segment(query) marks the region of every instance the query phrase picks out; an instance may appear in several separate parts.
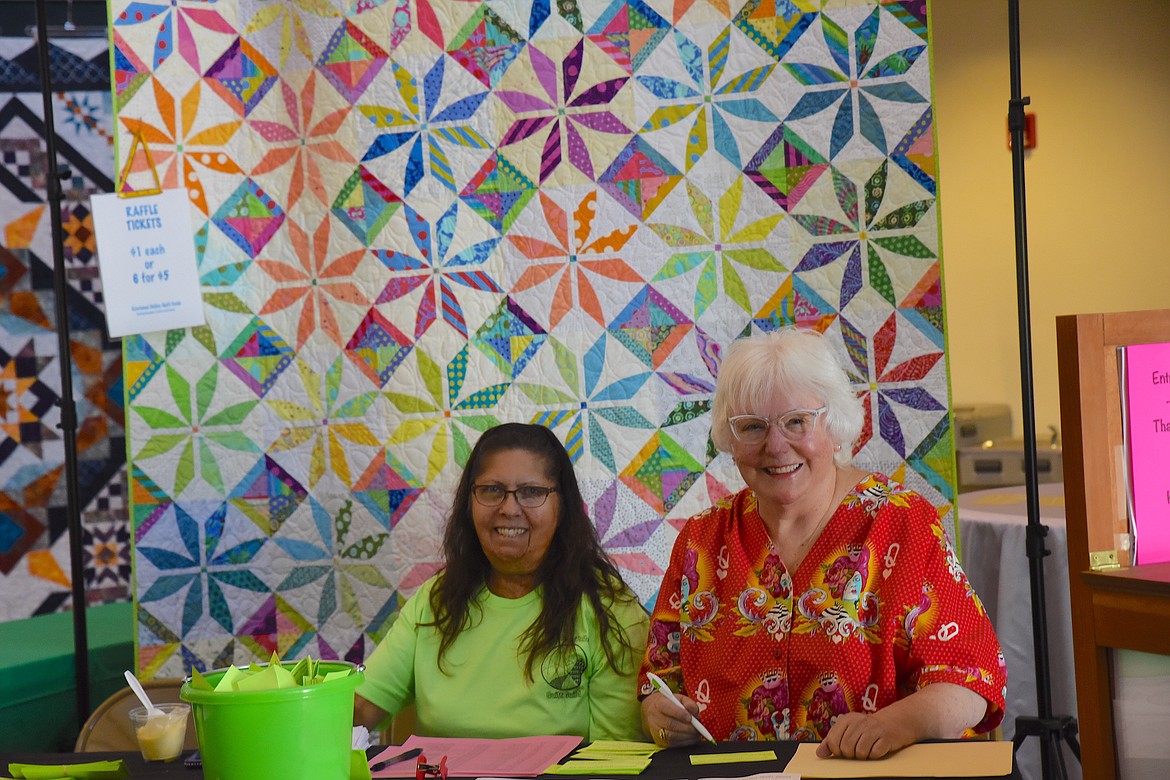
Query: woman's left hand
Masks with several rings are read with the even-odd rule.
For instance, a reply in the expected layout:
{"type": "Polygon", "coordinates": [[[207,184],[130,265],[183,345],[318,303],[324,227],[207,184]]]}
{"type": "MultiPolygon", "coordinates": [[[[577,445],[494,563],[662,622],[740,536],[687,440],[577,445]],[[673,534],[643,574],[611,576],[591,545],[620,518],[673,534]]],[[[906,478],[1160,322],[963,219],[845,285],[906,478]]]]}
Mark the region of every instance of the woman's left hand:
{"type": "Polygon", "coordinates": [[[838,716],[816,752],[821,758],[836,757],[852,759],[879,759],[912,743],[927,739],[957,739],[969,728],[979,724],[989,705],[978,693],[951,683],[936,683],[925,686],[914,693],[871,714],[852,712],[838,716]]]}
{"type": "Polygon", "coordinates": [[[904,719],[894,716],[882,717],[883,711],[871,714],[853,712],[843,714],[837,718],[823,741],[817,748],[817,755],[822,758],[835,757],[851,759],[878,759],[917,741],[914,731],[908,727],[904,719]]]}

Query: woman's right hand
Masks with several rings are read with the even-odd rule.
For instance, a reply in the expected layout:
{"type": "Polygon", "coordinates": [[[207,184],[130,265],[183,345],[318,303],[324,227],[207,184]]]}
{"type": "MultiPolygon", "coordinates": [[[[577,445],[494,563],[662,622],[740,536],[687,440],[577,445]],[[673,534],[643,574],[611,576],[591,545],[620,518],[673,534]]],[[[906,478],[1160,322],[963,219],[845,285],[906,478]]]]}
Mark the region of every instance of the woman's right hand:
{"type": "Polygon", "coordinates": [[[643,728],[656,744],[663,747],[672,747],[696,744],[701,740],[701,736],[691,723],[691,716],[698,716],[699,710],[697,702],[684,695],[676,694],[676,697],[686,710],[681,709],[660,692],[655,691],[644,698],[641,703],[641,709],[643,728]]]}

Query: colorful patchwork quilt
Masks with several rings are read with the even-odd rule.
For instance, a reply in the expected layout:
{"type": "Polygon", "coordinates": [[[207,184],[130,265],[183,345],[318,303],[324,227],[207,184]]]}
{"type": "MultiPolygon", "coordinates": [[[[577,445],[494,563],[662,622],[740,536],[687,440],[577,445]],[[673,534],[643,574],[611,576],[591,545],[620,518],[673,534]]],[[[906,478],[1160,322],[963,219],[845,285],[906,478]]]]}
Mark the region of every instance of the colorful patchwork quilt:
{"type": "Polygon", "coordinates": [[[708,409],[723,350],[740,335],[796,324],[828,333],[868,410],[856,458],[919,489],[951,519],[954,477],[940,265],[926,0],[487,0],[113,1],[116,126],[127,191],[153,179],[189,194],[208,325],[191,329],[124,339],[139,664],[145,673],[171,675],[279,654],[362,660],[413,589],[439,568],[438,544],[457,477],[478,434],[502,420],[535,421],[554,429],[572,453],[601,542],[643,601],[653,600],[677,530],[688,516],[741,486],[733,464],[710,446],[708,409]]]}
{"type": "MultiPolygon", "coordinates": [[[[36,46],[30,38],[0,37],[0,396],[0,622],[70,608],[72,583],[64,454],[58,402],[63,387],[54,288],[51,216],[47,199],[44,107],[36,46]]],[[[74,399],[78,416],[77,491],[82,533],[82,565],[89,604],[127,600],[130,596],[131,562],[127,492],[121,345],[106,339],[89,196],[113,190],[113,127],[108,40],[55,39],[50,47],[51,97],[58,166],[63,175],[62,237],[74,399]]]]}

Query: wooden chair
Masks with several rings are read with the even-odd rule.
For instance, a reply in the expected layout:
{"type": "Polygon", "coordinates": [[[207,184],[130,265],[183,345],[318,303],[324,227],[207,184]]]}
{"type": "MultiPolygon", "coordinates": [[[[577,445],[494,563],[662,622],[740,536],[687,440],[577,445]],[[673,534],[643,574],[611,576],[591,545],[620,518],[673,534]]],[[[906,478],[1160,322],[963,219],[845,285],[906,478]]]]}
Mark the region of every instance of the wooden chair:
{"type": "Polygon", "coordinates": [[[1170,563],[1131,565],[1127,548],[1117,542],[1128,534],[1121,397],[1117,352],[1123,346],[1170,341],[1170,314],[1170,310],[1071,315],[1056,318],[1069,569],[1078,713],[1084,778],[1115,780],[1118,771],[1114,730],[1111,651],[1117,648],[1170,656],[1170,563]]]}
{"type": "Polygon", "coordinates": [[[416,720],[414,703],[402,708],[396,715],[394,715],[381,731],[381,743],[387,745],[401,745],[412,735],[416,733],[416,720]]]}
{"type": "MultiPolygon", "coordinates": [[[[133,751],[138,749],[135,732],[128,715],[130,710],[141,705],[129,687],[125,687],[110,696],[94,710],[83,725],[75,744],[74,752],[112,752],[133,751]]],[[[141,683],[155,704],[180,702],[179,691],[183,680],[178,678],[157,678],[141,683]]],[[[194,750],[198,745],[195,727],[189,721],[183,751],[194,750]]]]}

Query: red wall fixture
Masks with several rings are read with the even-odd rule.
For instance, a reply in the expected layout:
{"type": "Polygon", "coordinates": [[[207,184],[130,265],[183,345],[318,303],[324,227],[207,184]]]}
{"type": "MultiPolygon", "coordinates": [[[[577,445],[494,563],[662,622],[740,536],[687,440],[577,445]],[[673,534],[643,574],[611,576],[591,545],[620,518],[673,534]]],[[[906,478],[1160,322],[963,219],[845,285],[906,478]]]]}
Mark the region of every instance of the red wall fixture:
{"type": "MultiPolygon", "coordinates": [[[[1036,128],[1036,118],[1034,113],[1030,112],[1025,112],[1024,139],[1024,146],[1025,150],[1034,149],[1037,143],[1036,128]]],[[[1010,129],[1010,120],[1008,120],[1007,143],[1007,148],[1011,150],[1012,141],[1010,129]]]]}

